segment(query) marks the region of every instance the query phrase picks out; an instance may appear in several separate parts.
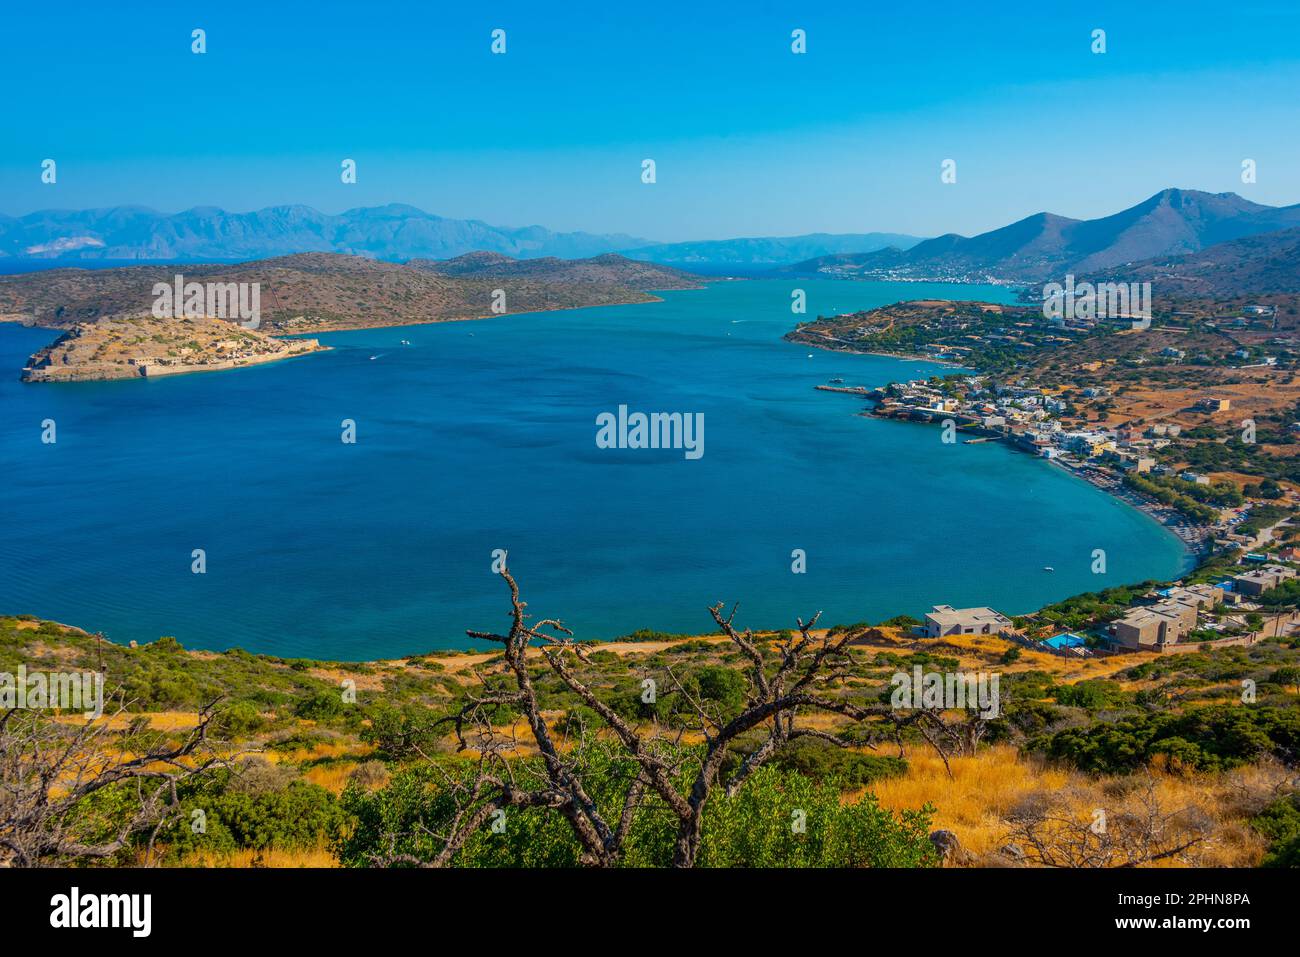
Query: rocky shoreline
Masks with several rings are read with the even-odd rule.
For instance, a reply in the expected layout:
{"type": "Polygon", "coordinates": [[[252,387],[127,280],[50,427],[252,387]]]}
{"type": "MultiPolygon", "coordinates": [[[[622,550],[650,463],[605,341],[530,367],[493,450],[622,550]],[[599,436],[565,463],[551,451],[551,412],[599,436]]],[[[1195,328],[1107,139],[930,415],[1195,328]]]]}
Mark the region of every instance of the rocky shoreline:
{"type": "Polygon", "coordinates": [[[226,321],[214,319],[159,320],[148,316],[79,324],[30,358],[21,376],[23,382],[78,382],[160,377],[210,371],[220,371],[278,361],[328,349],[315,339],[277,339],[226,321]]]}

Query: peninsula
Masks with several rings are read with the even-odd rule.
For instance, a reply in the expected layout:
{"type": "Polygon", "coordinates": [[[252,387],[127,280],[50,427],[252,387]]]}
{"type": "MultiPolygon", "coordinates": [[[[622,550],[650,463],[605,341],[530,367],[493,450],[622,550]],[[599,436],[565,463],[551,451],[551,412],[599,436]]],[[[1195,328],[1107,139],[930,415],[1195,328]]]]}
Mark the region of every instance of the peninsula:
{"type": "Polygon", "coordinates": [[[206,318],[157,319],[146,315],[78,324],[31,357],[21,376],[27,382],[58,382],[104,380],[159,376],[236,368],[299,356],[327,349],[314,339],[277,339],[225,320],[206,318]]]}
{"type": "Polygon", "coordinates": [[[261,330],[276,334],[298,334],[481,318],[489,316],[654,301],[652,290],[700,288],[702,278],[680,270],[609,254],[582,260],[516,260],[498,254],[479,252],[444,261],[415,260],[402,264],[334,253],[308,253],[227,265],[152,265],[94,269],[57,269],[0,276],[0,319],[54,328],[152,313],[156,284],[173,285],[179,273],[183,282],[259,289],[261,330]]]}

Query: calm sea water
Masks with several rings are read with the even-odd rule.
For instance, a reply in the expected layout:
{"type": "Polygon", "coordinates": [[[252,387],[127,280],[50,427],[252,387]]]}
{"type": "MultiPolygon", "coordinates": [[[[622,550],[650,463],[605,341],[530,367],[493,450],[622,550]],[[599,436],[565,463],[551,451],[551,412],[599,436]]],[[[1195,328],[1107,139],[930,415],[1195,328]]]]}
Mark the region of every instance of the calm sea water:
{"type": "MultiPolygon", "coordinates": [[[[782,628],[820,609],[826,624],[924,612],[933,603],[982,604],[1017,614],[1080,591],[1180,572],[1188,558],[1176,539],[1146,517],[1045,463],[994,444],[942,445],[938,428],[862,418],[860,399],[813,389],[833,377],[871,386],[936,370],[932,364],[807,350],[780,338],[791,327],[790,282],[722,282],[649,304],[324,335],[334,351],[257,368],[146,381],[47,385],[16,381],[24,358],[56,334],[0,324],[0,512],[0,611],[34,613],[131,641],[174,635],[188,646],[351,660],[470,645],[463,630],[507,627],[507,592],[490,568],[492,549],[505,548],[534,614],[564,618],[581,637],[613,637],[644,627],[680,632],[707,631],[709,603],[740,601],[742,624],[782,628]],[[598,450],[595,418],[621,404],[643,411],[703,412],[706,454],[691,462],[678,450],[598,450]],[[1095,547],[1107,550],[1108,575],[1089,571],[1095,547]],[[40,443],[43,419],[57,422],[57,444],[40,443]],[[357,444],[339,441],[344,418],[357,422],[357,444]],[[791,551],[806,550],[807,574],[791,573],[791,551]],[[195,548],[206,550],[207,574],[190,573],[195,548]]],[[[1009,299],[996,287],[806,281],[809,317],[920,297],[1009,299]]]]}

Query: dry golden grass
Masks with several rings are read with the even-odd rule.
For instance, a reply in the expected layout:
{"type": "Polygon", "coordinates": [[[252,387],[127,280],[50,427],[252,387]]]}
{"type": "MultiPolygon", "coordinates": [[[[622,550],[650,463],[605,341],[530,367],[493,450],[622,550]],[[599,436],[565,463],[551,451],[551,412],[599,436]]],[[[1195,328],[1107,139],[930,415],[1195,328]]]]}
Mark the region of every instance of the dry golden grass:
{"type": "Polygon", "coordinates": [[[1033,791],[1064,787],[1069,781],[1070,773],[1021,760],[1013,747],[995,746],[983,750],[975,758],[951,758],[953,779],[949,779],[941,759],[931,751],[913,747],[905,752],[910,768],[905,776],[877,782],[871,789],[881,806],[898,811],[929,803],[937,807],[933,827],[952,830],[966,848],[976,854],[991,853],[1006,842],[1003,819],[1023,796],[1033,791]]]}
{"type": "Polygon", "coordinates": [[[373,752],[373,747],[354,741],[323,741],[314,743],[310,748],[301,748],[288,751],[279,751],[269,750],[263,755],[271,764],[301,764],[306,762],[347,757],[363,757],[373,752]]]}
{"type": "MultiPolygon", "coordinates": [[[[125,730],[137,719],[147,719],[150,729],[160,731],[181,731],[193,729],[198,726],[198,717],[194,712],[178,711],[165,711],[167,712],[106,714],[94,720],[94,723],[106,724],[111,731],[125,730]]],[[[82,725],[87,721],[80,712],[58,714],[54,719],[65,724],[82,725]]]]}
{"type": "Polygon", "coordinates": [[[278,868],[332,868],[338,866],[338,862],[324,846],[315,848],[292,850],[269,849],[264,851],[242,850],[227,852],[197,851],[184,856],[177,866],[186,867],[227,868],[251,868],[255,867],[278,868]]]}
{"type": "MultiPolygon", "coordinates": [[[[940,759],[933,752],[912,747],[906,754],[910,768],[905,776],[878,782],[870,789],[882,807],[897,811],[930,803],[936,808],[932,826],[955,832],[963,847],[979,858],[994,854],[1012,838],[1005,820],[1021,799],[1038,792],[1060,795],[1071,815],[1087,823],[1096,807],[1113,807],[1144,777],[1091,777],[1080,772],[1054,767],[1035,759],[1023,759],[1009,745],[984,748],[976,757],[951,759],[953,776],[950,780],[940,759]]],[[[1200,808],[1214,821],[1213,837],[1202,846],[1200,863],[1206,866],[1241,867],[1258,866],[1265,844],[1247,823],[1274,795],[1285,773],[1266,765],[1248,767],[1221,775],[1173,774],[1159,767],[1152,768],[1159,805],[1167,814],[1185,808],[1200,808]]],[[[1180,866],[1176,861],[1167,861],[1159,866],[1180,866]]]]}
{"type": "Polygon", "coordinates": [[[322,787],[336,795],[341,794],[348,783],[349,777],[359,763],[355,761],[340,761],[334,763],[319,765],[306,769],[301,775],[304,780],[322,787]]]}

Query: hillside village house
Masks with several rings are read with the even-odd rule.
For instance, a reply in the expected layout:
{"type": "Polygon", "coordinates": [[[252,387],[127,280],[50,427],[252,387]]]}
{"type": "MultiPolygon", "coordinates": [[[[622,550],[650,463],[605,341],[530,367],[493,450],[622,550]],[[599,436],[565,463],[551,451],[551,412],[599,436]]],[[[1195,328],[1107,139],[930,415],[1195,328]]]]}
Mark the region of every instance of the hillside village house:
{"type": "Polygon", "coordinates": [[[1115,448],[1113,438],[1105,433],[1098,431],[1078,431],[1066,433],[1061,439],[1059,444],[1066,449],[1080,455],[1090,457],[1115,448]]]}
{"type": "Polygon", "coordinates": [[[957,609],[947,605],[935,605],[932,612],[926,614],[923,629],[924,636],[932,638],[959,634],[972,634],[995,635],[1012,628],[1010,619],[988,607],[977,607],[957,609]]]}
{"type": "Polygon", "coordinates": [[[1133,650],[1153,650],[1181,641],[1197,627],[1199,610],[1211,608],[1221,602],[1224,594],[1222,588],[1206,585],[1195,585],[1185,588],[1176,587],[1167,590],[1162,601],[1152,605],[1133,608],[1109,626],[1108,631],[1116,643],[1133,650]]]}
{"type": "Polygon", "coordinates": [[[1207,397],[1198,401],[1195,406],[1198,410],[1210,413],[1229,410],[1231,403],[1229,399],[1213,397],[1207,397]]]}
{"type": "Polygon", "coordinates": [[[1253,597],[1260,595],[1264,592],[1279,585],[1284,580],[1296,577],[1296,570],[1286,566],[1271,564],[1242,575],[1236,576],[1233,580],[1235,589],[1241,594],[1253,597]]]}

